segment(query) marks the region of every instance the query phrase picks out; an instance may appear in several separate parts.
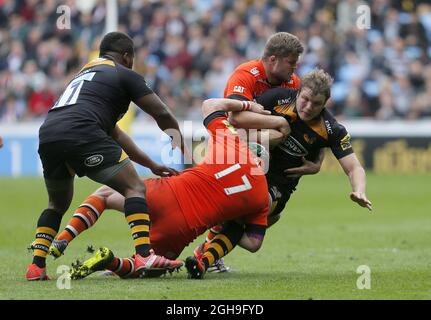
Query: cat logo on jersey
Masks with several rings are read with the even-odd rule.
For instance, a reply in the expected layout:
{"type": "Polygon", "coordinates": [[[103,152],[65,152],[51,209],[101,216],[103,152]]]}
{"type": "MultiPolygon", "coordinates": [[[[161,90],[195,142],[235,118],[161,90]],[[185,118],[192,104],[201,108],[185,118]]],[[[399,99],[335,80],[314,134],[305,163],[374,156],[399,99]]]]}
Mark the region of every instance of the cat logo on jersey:
{"type": "Polygon", "coordinates": [[[237,85],[238,86],[234,86],[233,91],[234,92],[240,93],[244,93],[245,89],[244,87],[237,85]]]}
{"type": "Polygon", "coordinates": [[[346,135],[342,140],[341,138],[340,145],[343,151],[348,149],[352,147],[350,141],[351,137],[350,134],[346,134],[346,135]]]}
{"type": "Polygon", "coordinates": [[[226,120],[222,120],[222,122],[226,127],[228,129],[234,134],[237,134],[237,132],[235,128],[226,120]]]}

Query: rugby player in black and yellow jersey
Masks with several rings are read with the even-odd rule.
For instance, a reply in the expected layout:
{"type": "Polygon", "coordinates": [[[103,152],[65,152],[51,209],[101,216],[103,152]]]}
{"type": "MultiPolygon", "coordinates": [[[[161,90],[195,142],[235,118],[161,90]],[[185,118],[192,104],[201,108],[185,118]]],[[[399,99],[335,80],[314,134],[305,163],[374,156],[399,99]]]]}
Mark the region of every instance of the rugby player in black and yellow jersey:
{"type": "MultiPolygon", "coordinates": [[[[266,91],[256,98],[256,102],[264,106],[266,110],[271,110],[272,116],[260,114],[252,118],[252,122],[241,124],[246,128],[252,128],[256,124],[260,129],[267,123],[267,128],[273,128],[274,124],[267,121],[280,122],[280,117],[284,118],[286,127],[282,131],[271,129],[269,136],[274,140],[269,142],[271,147],[269,169],[266,176],[272,203],[268,217],[268,227],[280,220],[280,215],[303,174],[304,162],[316,163],[320,162],[321,149],[329,147],[339,162],[349,179],[352,189],[350,196],[351,200],[372,211],[372,205],[366,195],[366,178],[365,171],[358,160],[350,143],[350,136],[347,131],[324,107],[330,96],[330,90],[332,82],[331,76],[322,70],[315,70],[305,75],[301,80],[301,86],[298,91],[287,88],[274,88],[266,91]],[[289,132],[287,138],[281,131],[289,132]]],[[[210,245],[211,240],[195,248],[195,257],[201,255],[203,250],[210,245]]],[[[221,229],[217,237],[228,237],[221,229]]],[[[239,243],[231,241],[232,247],[239,243]]],[[[229,270],[227,266],[222,267],[229,270]]]]}
{"type": "MultiPolygon", "coordinates": [[[[49,198],[48,207],[42,212],[37,223],[36,238],[32,244],[33,254],[33,263],[29,265],[26,276],[28,280],[47,280],[45,259],[51,243],[57,234],[63,215],[69,207],[73,196],[73,187],[74,175],[87,176],[93,180],[110,186],[126,197],[124,208],[126,219],[131,229],[136,255],[135,270],[154,269],[175,269],[182,265],[182,262],[169,260],[150,252],[150,216],[145,198],[145,185],[139,177],[130,159],[151,169],[155,174],[162,175],[177,174],[174,170],[155,163],[137,147],[130,137],[115,124],[127,111],[131,101],[154,118],[161,130],[174,129],[180,132],[177,121],[167,107],[147,85],[143,77],[132,70],[134,55],[134,47],[132,39],[125,34],[118,32],[110,32],[101,41],[99,58],[87,63],[68,85],[61,96],[49,112],[39,132],[39,154],[42,162],[45,182],[49,198]]],[[[97,215],[97,203],[89,206],[97,215]]]]}
{"type": "Polygon", "coordinates": [[[273,202],[272,220],[278,220],[279,216],[297,185],[301,176],[292,175],[296,167],[300,167],[306,161],[316,162],[322,148],[330,148],[332,152],[349,178],[352,189],[350,196],[351,200],[371,210],[371,203],[366,196],[366,179],[365,172],[358,160],[350,143],[350,136],[345,127],[340,124],[336,120],[325,107],[326,103],[330,96],[330,88],[333,80],[324,70],[315,70],[303,76],[299,92],[290,89],[278,88],[269,90],[257,97],[256,101],[261,104],[274,115],[283,117],[288,121],[291,131],[290,135],[272,150],[268,173],[266,175],[272,195],[273,202]]]}

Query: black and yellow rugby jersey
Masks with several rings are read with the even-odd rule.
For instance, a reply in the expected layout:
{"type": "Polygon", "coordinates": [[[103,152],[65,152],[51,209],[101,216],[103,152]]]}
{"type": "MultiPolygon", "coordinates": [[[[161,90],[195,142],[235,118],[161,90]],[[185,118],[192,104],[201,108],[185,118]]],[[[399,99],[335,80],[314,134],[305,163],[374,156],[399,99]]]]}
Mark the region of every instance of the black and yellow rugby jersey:
{"type": "Polygon", "coordinates": [[[274,115],[284,116],[290,124],[291,130],[291,134],[287,139],[272,150],[271,155],[269,170],[267,174],[268,181],[281,187],[292,189],[297,185],[299,179],[295,178],[286,178],[284,171],[289,168],[299,167],[303,164],[302,157],[312,161],[316,161],[319,155],[320,149],[330,147],[337,160],[354,152],[350,143],[350,136],[345,127],[338,123],[336,119],[325,108],[318,117],[310,121],[305,122],[300,119],[297,113],[296,106],[296,102],[297,90],[282,88],[275,88],[267,91],[255,99],[274,115]]]}
{"type": "Polygon", "coordinates": [[[72,140],[80,143],[93,141],[110,135],[116,123],[127,111],[131,101],[135,102],[140,98],[153,92],[147,85],[144,78],[137,73],[107,58],[98,58],[87,63],[68,85],[61,96],[50,110],[39,132],[40,144],[57,141],[72,140]]]}

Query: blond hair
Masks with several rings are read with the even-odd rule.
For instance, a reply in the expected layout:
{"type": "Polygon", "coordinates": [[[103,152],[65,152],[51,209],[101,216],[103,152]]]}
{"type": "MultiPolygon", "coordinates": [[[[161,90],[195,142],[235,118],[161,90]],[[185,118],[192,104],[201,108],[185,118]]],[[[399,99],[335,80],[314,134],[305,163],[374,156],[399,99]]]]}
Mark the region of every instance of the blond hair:
{"type": "Polygon", "coordinates": [[[316,69],[306,74],[301,80],[301,88],[308,88],[312,91],[315,96],[321,94],[325,96],[327,101],[330,98],[331,88],[333,81],[333,79],[328,73],[321,69],[316,69]]]}
{"type": "Polygon", "coordinates": [[[271,56],[282,57],[286,57],[290,55],[300,55],[304,51],[304,47],[296,36],[287,32],[279,32],[272,35],[267,41],[264,50],[263,59],[271,56]]]}

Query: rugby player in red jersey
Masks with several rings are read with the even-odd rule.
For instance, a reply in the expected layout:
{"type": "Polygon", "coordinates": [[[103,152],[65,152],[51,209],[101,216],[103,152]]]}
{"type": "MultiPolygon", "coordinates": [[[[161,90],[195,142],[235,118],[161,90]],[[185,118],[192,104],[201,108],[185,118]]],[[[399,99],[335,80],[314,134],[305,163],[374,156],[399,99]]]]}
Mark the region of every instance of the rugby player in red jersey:
{"type": "MultiPolygon", "coordinates": [[[[215,237],[202,253],[201,258],[190,257],[185,261],[191,278],[201,278],[207,269],[213,262],[229,252],[238,243],[253,252],[260,248],[266,230],[269,199],[266,179],[263,170],[259,167],[255,156],[227,120],[227,111],[249,111],[265,114],[270,114],[262,106],[253,102],[228,99],[209,99],[204,102],[202,108],[205,125],[210,135],[209,146],[204,160],[193,168],[183,171],[180,175],[165,178],[145,179],[147,203],[152,213],[150,240],[152,248],[158,253],[171,258],[176,258],[189,243],[212,226],[225,222],[221,234],[215,237]]],[[[90,218],[94,220],[107,208],[122,211],[124,204],[124,196],[106,186],[98,190],[83,203],[65,229],[53,244],[51,252],[54,256],[60,256],[71,241],[77,236],[76,230],[84,230],[92,225],[86,223],[90,218]],[[97,214],[92,214],[93,208],[97,209],[97,214]]],[[[123,277],[136,276],[133,269],[133,258],[114,258],[108,249],[103,250],[72,272],[72,278],[81,278],[103,267],[113,271],[123,277]]],[[[286,121],[281,117],[275,117],[282,121],[286,121]]]]}

